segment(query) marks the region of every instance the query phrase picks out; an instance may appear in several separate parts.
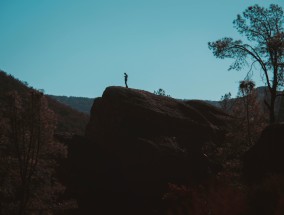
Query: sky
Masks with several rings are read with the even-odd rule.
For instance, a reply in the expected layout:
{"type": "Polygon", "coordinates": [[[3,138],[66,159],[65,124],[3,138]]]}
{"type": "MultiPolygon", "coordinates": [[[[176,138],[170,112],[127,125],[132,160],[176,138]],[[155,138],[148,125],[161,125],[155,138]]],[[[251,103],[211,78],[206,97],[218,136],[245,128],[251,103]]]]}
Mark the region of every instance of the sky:
{"type": "MultiPolygon", "coordinates": [[[[0,0],[0,69],[38,89],[43,89],[46,94],[89,97],[100,97],[107,86],[124,86],[124,71],[128,74],[128,87],[153,92],[161,88],[174,98],[190,99],[218,100],[226,93],[231,92],[234,97],[237,93],[239,81],[245,77],[249,68],[245,68],[241,71],[228,71],[229,65],[234,61],[217,59],[208,48],[208,42],[217,40],[225,36],[242,39],[233,26],[232,21],[249,6],[256,4],[266,7],[273,3],[284,7],[284,0],[148,0],[4,0],[0,0]]],[[[254,78],[257,87],[263,85],[260,76],[256,70],[254,78]]]]}

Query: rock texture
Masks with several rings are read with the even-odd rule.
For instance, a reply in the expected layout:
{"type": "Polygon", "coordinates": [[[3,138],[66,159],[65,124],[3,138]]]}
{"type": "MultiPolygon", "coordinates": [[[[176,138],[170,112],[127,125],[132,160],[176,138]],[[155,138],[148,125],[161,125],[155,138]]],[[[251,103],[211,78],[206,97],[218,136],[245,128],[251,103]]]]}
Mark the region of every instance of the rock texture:
{"type": "Polygon", "coordinates": [[[85,175],[80,169],[82,183],[86,190],[82,192],[81,207],[87,211],[95,208],[99,214],[112,214],[116,210],[128,214],[151,214],[148,209],[157,207],[168,183],[195,183],[206,178],[214,171],[214,167],[202,151],[203,145],[210,142],[221,143],[227,127],[227,116],[217,108],[201,101],[182,101],[167,97],[155,95],[145,91],[120,87],[108,87],[100,98],[95,99],[91,110],[90,119],[86,129],[85,140],[85,154],[83,166],[87,167],[85,175]]]}
{"type": "Polygon", "coordinates": [[[244,174],[248,180],[254,182],[272,174],[283,174],[284,172],[284,123],[279,124],[274,124],[269,126],[263,131],[259,140],[250,150],[246,153],[244,161],[244,174]]]}
{"type": "Polygon", "coordinates": [[[112,148],[117,146],[120,148],[122,143],[118,144],[114,144],[119,137],[135,137],[144,137],[150,139],[161,137],[179,137],[182,147],[194,147],[191,145],[196,145],[196,148],[201,148],[200,142],[204,142],[212,140],[218,135],[220,131],[226,128],[225,120],[226,115],[218,109],[202,101],[188,101],[184,102],[167,97],[155,95],[146,91],[116,87],[110,87],[105,90],[102,97],[95,99],[91,112],[91,117],[86,130],[86,137],[92,141],[96,141],[104,147],[108,146],[112,148]],[[190,138],[189,141],[182,139],[184,138],[190,138]]]}

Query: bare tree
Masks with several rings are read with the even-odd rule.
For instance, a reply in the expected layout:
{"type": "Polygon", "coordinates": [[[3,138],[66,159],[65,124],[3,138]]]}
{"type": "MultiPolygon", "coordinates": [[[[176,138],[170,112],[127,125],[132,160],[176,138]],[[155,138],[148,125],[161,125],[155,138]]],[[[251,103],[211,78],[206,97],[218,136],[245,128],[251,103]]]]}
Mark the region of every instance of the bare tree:
{"type": "Polygon", "coordinates": [[[242,80],[244,81],[240,81],[239,88],[239,92],[241,93],[244,106],[246,115],[247,129],[247,139],[248,143],[250,143],[252,142],[251,135],[251,128],[250,124],[251,118],[251,111],[252,111],[250,107],[251,103],[251,94],[255,86],[255,84],[253,81],[249,80],[242,80]]]}
{"type": "Polygon", "coordinates": [[[274,110],[276,97],[280,95],[277,91],[279,87],[283,86],[284,58],[284,30],[283,25],[284,21],[283,10],[279,5],[272,4],[267,8],[263,8],[258,5],[250,6],[244,11],[242,15],[237,15],[237,18],[233,22],[234,26],[241,35],[245,36],[248,43],[245,43],[241,40],[234,40],[231,38],[225,37],[214,42],[209,42],[208,44],[209,48],[217,58],[232,58],[236,60],[233,63],[229,68],[230,71],[232,69],[241,70],[245,65],[250,66],[251,70],[253,66],[257,66],[263,74],[265,84],[267,85],[270,95],[270,101],[264,101],[269,110],[270,123],[275,122],[275,115],[274,110]]]}
{"type": "Polygon", "coordinates": [[[15,149],[16,157],[18,161],[18,165],[20,173],[21,184],[19,194],[20,192],[20,196],[19,215],[25,214],[26,210],[26,206],[30,197],[30,183],[36,167],[38,162],[39,153],[44,140],[43,140],[42,136],[41,115],[41,94],[31,91],[31,97],[30,102],[27,104],[31,107],[22,107],[20,99],[17,94],[11,95],[12,100],[10,116],[11,124],[11,135],[12,143],[15,149]]]}
{"type": "MultiPolygon", "coordinates": [[[[66,148],[61,144],[53,140],[53,132],[55,128],[55,120],[53,112],[49,110],[45,98],[42,93],[32,90],[30,94],[22,99],[15,91],[9,95],[10,101],[7,106],[6,115],[8,120],[6,123],[7,130],[0,135],[1,145],[8,147],[9,151],[5,151],[6,160],[5,165],[8,169],[2,177],[3,180],[9,179],[10,182],[6,184],[6,189],[9,187],[12,198],[8,199],[5,212],[1,208],[0,211],[4,214],[18,214],[20,215],[29,214],[34,211],[52,210],[55,206],[58,195],[63,192],[65,188],[57,180],[55,174],[55,168],[57,164],[57,158],[66,157],[66,148]],[[12,204],[13,202],[13,206],[8,206],[12,204]]],[[[1,192],[2,185],[0,185],[1,192]]]]}

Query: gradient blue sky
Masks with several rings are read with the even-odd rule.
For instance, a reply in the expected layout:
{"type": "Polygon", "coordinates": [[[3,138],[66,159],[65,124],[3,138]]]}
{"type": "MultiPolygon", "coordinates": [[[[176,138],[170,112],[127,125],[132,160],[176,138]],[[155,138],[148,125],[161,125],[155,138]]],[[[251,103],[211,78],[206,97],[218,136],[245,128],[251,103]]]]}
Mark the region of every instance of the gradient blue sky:
{"type": "MultiPolygon", "coordinates": [[[[224,60],[216,59],[208,48],[207,43],[225,36],[240,38],[232,23],[236,16],[249,6],[255,4],[267,7],[270,3],[274,3],[284,7],[284,0],[149,0],[0,0],[0,68],[21,80],[26,81],[32,86],[39,89],[44,89],[47,94],[74,96],[95,97],[100,96],[105,88],[110,85],[124,86],[123,72],[129,73],[129,87],[142,89],[152,92],[161,87],[174,98],[219,100],[221,96],[230,91],[234,95],[236,95],[239,80],[244,78],[248,69],[241,71],[227,71],[231,60],[224,60]]],[[[257,87],[262,85],[258,74],[256,78],[257,87]]]]}

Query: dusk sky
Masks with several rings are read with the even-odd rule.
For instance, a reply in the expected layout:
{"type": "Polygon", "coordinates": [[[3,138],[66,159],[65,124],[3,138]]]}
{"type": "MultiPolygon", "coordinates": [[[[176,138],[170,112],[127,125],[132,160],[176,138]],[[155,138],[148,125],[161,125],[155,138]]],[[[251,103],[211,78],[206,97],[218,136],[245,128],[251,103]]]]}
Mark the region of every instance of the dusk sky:
{"type": "MultiPolygon", "coordinates": [[[[238,14],[243,12],[247,7],[256,4],[266,7],[273,3],[284,7],[284,0],[185,0],[18,0],[0,0],[0,69],[8,73],[38,89],[44,89],[47,94],[72,96],[93,97],[101,96],[105,88],[111,85],[124,86],[123,72],[128,73],[129,77],[128,85],[132,88],[142,89],[152,92],[161,88],[173,97],[184,99],[196,99],[219,100],[224,93],[231,92],[235,97],[239,81],[245,77],[249,68],[239,71],[226,71],[233,60],[223,60],[215,58],[209,49],[207,43],[227,36],[237,39],[242,38],[234,28],[232,23],[238,14]]],[[[257,87],[263,85],[259,73],[255,72],[255,79],[257,87]]]]}

